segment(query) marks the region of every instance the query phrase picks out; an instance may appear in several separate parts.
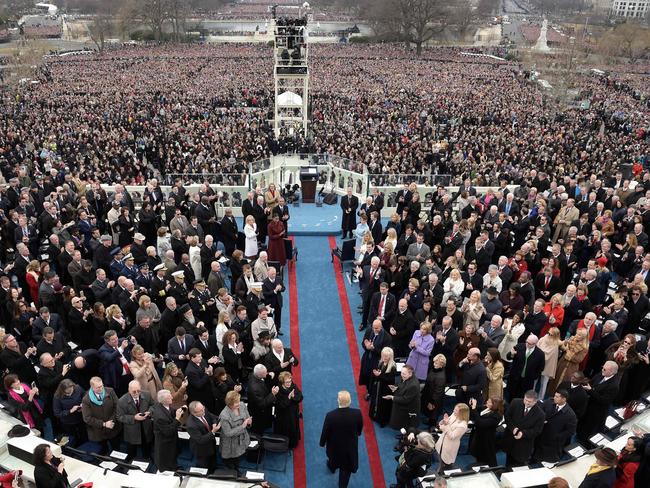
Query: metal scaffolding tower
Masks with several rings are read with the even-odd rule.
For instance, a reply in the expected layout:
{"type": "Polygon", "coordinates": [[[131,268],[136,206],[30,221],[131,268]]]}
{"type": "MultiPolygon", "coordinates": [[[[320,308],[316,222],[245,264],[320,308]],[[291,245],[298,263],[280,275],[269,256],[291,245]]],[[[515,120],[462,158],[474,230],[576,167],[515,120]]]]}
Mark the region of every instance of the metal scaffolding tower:
{"type": "Polygon", "coordinates": [[[306,14],[310,6],[306,3],[301,6],[275,6],[271,8],[273,18],[274,40],[274,71],[275,91],[274,130],[276,138],[284,137],[307,136],[308,126],[309,79],[308,56],[307,29],[308,19],[306,14]],[[294,15],[278,14],[277,8],[290,11],[294,15]]]}

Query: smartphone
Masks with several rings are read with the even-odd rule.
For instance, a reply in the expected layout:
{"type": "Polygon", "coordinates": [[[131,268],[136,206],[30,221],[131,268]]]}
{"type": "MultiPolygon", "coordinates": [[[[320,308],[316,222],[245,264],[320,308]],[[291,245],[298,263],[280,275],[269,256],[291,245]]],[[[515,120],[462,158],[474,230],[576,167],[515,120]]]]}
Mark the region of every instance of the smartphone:
{"type": "Polygon", "coordinates": [[[37,387],[35,386],[37,386],[35,382],[34,381],[31,383],[31,388],[33,389],[37,387]]]}

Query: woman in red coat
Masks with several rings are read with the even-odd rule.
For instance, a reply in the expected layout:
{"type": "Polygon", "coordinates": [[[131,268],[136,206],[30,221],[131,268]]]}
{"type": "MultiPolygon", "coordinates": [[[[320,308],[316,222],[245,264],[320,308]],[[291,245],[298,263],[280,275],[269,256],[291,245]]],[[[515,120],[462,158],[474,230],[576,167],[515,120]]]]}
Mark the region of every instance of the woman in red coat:
{"type": "Polygon", "coordinates": [[[279,262],[283,267],[286,263],[286,258],[284,241],[285,235],[285,231],[283,223],[280,221],[280,217],[277,213],[273,215],[272,221],[268,225],[268,232],[269,242],[267,252],[269,261],[274,261],[279,262]]]}
{"type": "Polygon", "coordinates": [[[612,488],[635,488],[635,474],[639,466],[642,456],[643,440],[639,437],[633,436],[628,438],[625,446],[622,450],[618,457],[618,464],[616,468],[616,481],[612,488]]]}
{"type": "Polygon", "coordinates": [[[39,298],[38,294],[40,283],[40,265],[38,261],[34,260],[27,265],[26,270],[26,280],[29,290],[29,295],[32,301],[37,308],[39,305],[39,298]]]}
{"type": "Polygon", "coordinates": [[[548,303],[544,307],[544,312],[547,317],[547,321],[540,334],[540,337],[544,337],[551,327],[560,327],[564,319],[564,308],[562,302],[562,295],[558,293],[552,296],[548,303]]]}

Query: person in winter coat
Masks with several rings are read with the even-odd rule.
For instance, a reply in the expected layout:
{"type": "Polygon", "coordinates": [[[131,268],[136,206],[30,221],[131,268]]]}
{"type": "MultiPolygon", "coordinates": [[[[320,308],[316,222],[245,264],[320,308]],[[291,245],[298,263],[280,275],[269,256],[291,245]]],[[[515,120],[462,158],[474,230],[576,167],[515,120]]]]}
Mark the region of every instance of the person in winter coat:
{"type": "Polygon", "coordinates": [[[349,392],[341,390],[338,394],[338,408],[328,413],[325,418],[322,429],[320,440],[320,447],[326,447],[328,469],[333,473],[338,469],[339,473],[338,487],[343,488],[347,487],[351,474],[358,470],[358,439],[363,430],[363,418],[360,409],[350,408],[351,400],[349,392]]]}
{"type": "Polygon", "coordinates": [[[422,392],[421,399],[422,411],[428,419],[428,422],[431,427],[435,427],[439,416],[442,411],[443,406],[446,381],[445,367],[446,365],[446,357],[442,354],[437,354],[433,359],[433,366],[428,373],[424,388],[422,392]]]}
{"type": "Polygon", "coordinates": [[[247,429],[252,425],[252,418],[249,414],[246,404],[240,402],[241,398],[239,393],[235,391],[230,391],[226,396],[226,407],[220,412],[219,419],[221,425],[220,448],[221,457],[228,468],[237,470],[239,466],[239,461],[241,457],[245,453],[250,441],[250,437],[247,429]]]}
{"type": "Polygon", "coordinates": [[[496,443],[496,430],[503,417],[503,399],[492,397],[487,400],[485,407],[481,411],[476,399],[470,399],[470,405],[471,409],[470,416],[474,424],[474,428],[470,440],[470,453],[476,458],[476,462],[481,465],[497,466],[496,454],[497,450],[496,443]]]}
{"type": "Polygon", "coordinates": [[[430,356],[434,345],[434,339],[431,334],[432,326],[429,322],[423,322],[420,326],[419,330],[415,331],[409,344],[410,352],[406,363],[414,368],[416,378],[421,381],[425,381],[427,377],[430,356]]]}
{"type": "Polygon", "coordinates": [[[302,401],[303,397],[302,393],[293,382],[291,373],[285,371],[281,373],[278,378],[278,382],[279,390],[276,399],[274,429],[274,433],[283,435],[289,438],[289,448],[292,449],[296,447],[301,437],[300,428],[300,418],[299,405],[302,401]]]}
{"type": "Polygon", "coordinates": [[[400,374],[403,381],[397,386],[388,387],[393,391],[393,395],[387,395],[382,398],[393,401],[390,422],[390,427],[398,430],[402,428],[416,427],[419,422],[420,400],[420,386],[418,381],[414,374],[414,368],[406,363],[402,369],[400,374]]]}
{"type": "Polygon", "coordinates": [[[369,397],[369,416],[380,424],[381,427],[385,427],[390,418],[392,402],[383,398],[391,393],[390,386],[394,385],[396,367],[393,350],[388,347],[382,348],[380,360],[375,364],[371,374],[371,379],[368,387],[369,397]]]}
{"type": "Polygon", "coordinates": [[[469,407],[463,403],[457,403],[451,416],[445,414],[438,427],[442,432],[435,446],[436,450],[440,457],[440,464],[438,470],[440,472],[450,469],[455,463],[459,448],[461,439],[467,430],[469,418],[469,407]]]}
{"type": "Polygon", "coordinates": [[[82,412],[83,420],[87,426],[88,440],[102,444],[102,455],[110,450],[119,450],[121,438],[120,435],[121,427],[117,419],[117,410],[118,398],[113,389],[108,387],[104,387],[102,379],[98,377],[93,377],[90,381],[90,390],[87,392],[82,401],[82,412]]]}
{"type": "Polygon", "coordinates": [[[607,488],[612,487],[616,479],[616,472],[615,467],[617,463],[617,456],[615,451],[611,448],[605,447],[597,450],[594,454],[597,463],[592,464],[587,473],[584,479],[578,488],[607,488]]]}
{"type": "Polygon", "coordinates": [[[616,481],[613,488],[635,488],[635,475],[639,467],[643,454],[643,440],[637,436],[628,437],[625,447],[621,451],[618,457],[618,463],[616,469],[616,481]]]}

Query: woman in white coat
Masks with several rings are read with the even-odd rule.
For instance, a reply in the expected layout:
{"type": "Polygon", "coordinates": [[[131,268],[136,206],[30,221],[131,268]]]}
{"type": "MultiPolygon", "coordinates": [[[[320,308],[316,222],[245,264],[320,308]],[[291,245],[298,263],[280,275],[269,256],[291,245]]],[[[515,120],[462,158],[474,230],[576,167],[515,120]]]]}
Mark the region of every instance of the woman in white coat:
{"type": "Polygon", "coordinates": [[[245,238],[245,251],[244,253],[246,258],[253,258],[257,256],[258,252],[258,248],[257,235],[258,235],[256,222],[252,215],[247,215],[245,222],[244,230],[245,238]]]}
{"type": "Polygon", "coordinates": [[[445,414],[442,421],[440,422],[439,427],[442,432],[436,443],[435,447],[440,459],[440,464],[437,472],[442,472],[451,468],[455,462],[460,445],[461,437],[467,432],[470,411],[468,405],[459,402],[455,407],[451,416],[445,414]]]}
{"type": "Polygon", "coordinates": [[[190,265],[195,276],[199,280],[202,276],[201,252],[199,245],[199,240],[198,236],[192,236],[188,238],[189,250],[190,265]]]}

